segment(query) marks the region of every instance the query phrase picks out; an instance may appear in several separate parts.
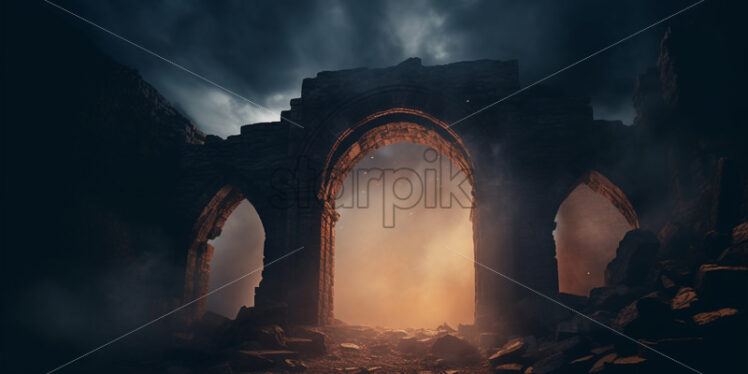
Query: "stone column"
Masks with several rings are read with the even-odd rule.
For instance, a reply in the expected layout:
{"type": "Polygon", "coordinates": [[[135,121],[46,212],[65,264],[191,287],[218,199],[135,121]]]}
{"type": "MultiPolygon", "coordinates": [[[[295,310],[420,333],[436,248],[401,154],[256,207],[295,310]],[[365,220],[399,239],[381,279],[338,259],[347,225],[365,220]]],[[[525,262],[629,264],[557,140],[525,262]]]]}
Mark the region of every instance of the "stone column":
{"type": "Polygon", "coordinates": [[[484,266],[476,265],[476,323],[482,331],[494,331],[504,334],[522,334],[545,324],[548,316],[545,312],[559,307],[519,285],[515,281],[555,299],[558,293],[558,279],[553,235],[555,211],[551,213],[551,206],[544,197],[536,194],[524,184],[503,181],[500,185],[482,184],[480,193],[476,194],[476,261],[484,266]]]}
{"type": "Polygon", "coordinates": [[[322,212],[321,223],[321,237],[320,258],[319,281],[318,320],[319,324],[328,324],[332,322],[333,318],[333,293],[334,271],[334,254],[335,232],[334,227],[340,216],[335,210],[334,204],[334,200],[325,202],[322,212]]]}

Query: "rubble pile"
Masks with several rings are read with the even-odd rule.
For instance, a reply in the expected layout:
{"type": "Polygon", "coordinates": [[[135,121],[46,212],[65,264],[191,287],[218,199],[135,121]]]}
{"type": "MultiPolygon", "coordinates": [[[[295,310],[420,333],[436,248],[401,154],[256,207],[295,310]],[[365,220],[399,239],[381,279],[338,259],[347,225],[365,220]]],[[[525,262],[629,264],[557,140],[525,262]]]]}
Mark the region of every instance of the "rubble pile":
{"type": "Polygon", "coordinates": [[[542,337],[517,337],[495,349],[489,360],[495,373],[630,373],[690,372],[681,363],[700,371],[747,372],[745,354],[748,350],[746,307],[748,296],[748,222],[733,228],[727,240],[710,231],[700,240],[681,242],[674,240],[660,240],[652,233],[637,229],[628,233],[620,243],[616,257],[606,268],[606,286],[592,290],[581,306],[582,315],[574,314],[557,324],[555,332],[542,337]],[[691,251],[712,254],[698,261],[692,256],[673,256],[691,251]]]}
{"type": "Polygon", "coordinates": [[[248,372],[294,372],[303,371],[313,373],[344,372],[356,373],[391,372],[485,373],[489,368],[485,353],[463,338],[451,327],[445,323],[435,329],[393,329],[339,324],[321,327],[289,326],[282,318],[284,306],[274,306],[271,311],[243,307],[234,321],[208,312],[203,319],[192,326],[191,333],[186,335],[184,348],[209,359],[203,372],[221,374],[248,372]]]}
{"type": "MultiPolygon", "coordinates": [[[[286,305],[241,309],[234,321],[208,312],[183,335],[182,354],[201,358],[206,373],[278,372],[345,373],[399,372],[466,373],[631,373],[689,372],[685,365],[702,372],[746,372],[745,354],[748,350],[746,309],[748,294],[748,222],[732,229],[727,238],[711,232],[698,239],[683,241],[662,233],[658,236],[640,229],[629,232],[620,243],[615,258],[606,266],[606,286],[591,290],[588,297],[561,294],[560,301],[582,313],[569,312],[543,334],[520,336],[505,336],[496,331],[482,331],[476,326],[460,325],[457,330],[446,324],[430,329],[398,329],[347,325],[339,321],[332,325],[315,327],[288,325],[286,305]],[[694,251],[711,254],[707,256],[676,255],[694,251]]],[[[548,308],[561,308],[549,303],[548,308]]]]}
{"type": "Polygon", "coordinates": [[[748,349],[745,308],[748,295],[748,222],[733,228],[727,239],[710,232],[699,240],[681,241],[637,229],[628,233],[620,243],[615,257],[606,268],[606,286],[593,289],[587,297],[562,294],[559,300],[583,314],[569,313],[544,334],[511,337],[461,324],[457,331],[446,323],[433,329],[397,329],[347,325],[339,321],[333,325],[318,327],[288,325],[285,305],[241,309],[234,321],[209,312],[184,335],[186,351],[205,360],[207,373],[275,372],[344,373],[398,372],[467,373],[630,373],[689,372],[681,363],[700,371],[746,372],[745,353],[748,349]],[[677,256],[688,251],[711,253],[709,257],[677,256]]]}

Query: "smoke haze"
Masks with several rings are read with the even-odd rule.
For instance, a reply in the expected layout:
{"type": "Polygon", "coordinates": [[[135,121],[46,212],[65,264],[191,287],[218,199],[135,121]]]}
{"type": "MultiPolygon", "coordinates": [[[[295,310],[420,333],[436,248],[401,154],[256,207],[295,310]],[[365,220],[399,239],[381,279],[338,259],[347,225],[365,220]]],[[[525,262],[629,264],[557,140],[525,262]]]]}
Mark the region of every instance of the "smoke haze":
{"type": "Polygon", "coordinates": [[[596,193],[587,186],[582,184],[573,190],[561,205],[556,217],[557,227],[553,234],[556,242],[559,278],[559,291],[567,293],[581,295],[587,295],[592,288],[604,286],[604,272],[607,265],[615,256],[619,242],[629,230],[633,229],[622,214],[604,197],[596,193]]]}
{"type": "Polygon", "coordinates": [[[254,306],[254,299],[255,287],[259,286],[261,278],[261,269],[263,265],[263,250],[265,235],[262,223],[258,214],[249,201],[243,200],[235,209],[226,221],[221,234],[211,242],[215,249],[210,264],[209,290],[213,290],[252,271],[257,271],[239,282],[208,297],[207,302],[207,309],[232,319],[236,317],[241,306],[254,306]]]}
{"type": "MultiPolygon", "coordinates": [[[[383,198],[395,189],[398,196],[407,196],[409,186],[401,181],[393,185],[385,181],[384,185],[380,182],[372,182],[366,191],[369,196],[369,208],[339,208],[340,218],[335,227],[335,266],[334,309],[335,317],[347,323],[399,328],[410,327],[435,327],[445,322],[454,327],[460,323],[471,324],[474,318],[474,294],[475,280],[473,263],[452,252],[457,251],[473,259],[473,232],[469,209],[452,203],[452,208],[425,208],[423,202],[410,209],[395,210],[395,226],[387,229],[383,224],[383,198]]],[[[425,168],[434,168],[433,164],[426,161],[423,156],[428,147],[407,143],[396,143],[382,148],[365,157],[348,176],[344,185],[350,185],[349,180],[357,170],[380,168],[411,168],[423,177],[425,168]]],[[[338,201],[349,199],[353,191],[346,189],[338,201]]],[[[446,184],[443,193],[462,194],[446,184]]]]}

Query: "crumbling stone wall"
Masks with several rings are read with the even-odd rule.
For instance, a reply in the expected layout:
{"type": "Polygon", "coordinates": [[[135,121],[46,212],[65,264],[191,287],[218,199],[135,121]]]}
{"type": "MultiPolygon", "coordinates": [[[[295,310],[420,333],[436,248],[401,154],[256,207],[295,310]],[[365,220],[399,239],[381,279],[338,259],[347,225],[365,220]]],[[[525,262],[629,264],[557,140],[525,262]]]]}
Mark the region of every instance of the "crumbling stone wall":
{"type": "MultiPolygon", "coordinates": [[[[232,205],[220,202],[223,185],[233,185],[255,205],[266,229],[265,263],[303,246],[305,250],[265,269],[255,303],[287,303],[291,320],[302,323],[325,324],[333,320],[334,226],[337,219],[333,199],[344,178],[359,159],[375,149],[394,142],[405,141],[429,145],[456,163],[473,183],[474,207],[475,260],[552,296],[558,292],[557,271],[552,233],[556,211],[568,192],[579,183],[587,183],[611,200],[634,225],[638,225],[637,198],[641,183],[629,177],[627,165],[616,152],[627,147],[622,144],[633,138],[622,124],[593,120],[588,99],[539,87],[463,120],[466,116],[519,88],[517,62],[482,61],[423,67],[418,59],[410,59],[395,67],[324,72],[303,82],[301,97],[292,101],[281,122],[243,126],[241,134],[224,140],[209,137],[204,144],[191,147],[185,158],[179,197],[183,203],[185,232],[211,232],[213,223],[200,217],[214,205],[232,205]],[[301,128],[284,119],[301,124],[301,128]]],[[[532,303],[520,302],[523,294],[486,269],[476,265],[476,322],[489,328],[497,321],[529,313],[521,308],[533,309],[532,303]]],[[[208,237],[185,234],[189,257],[208,237]]],[[[188,279],[205,279],[192,257],[186,262],[188,279]]],[[[199,288],[187,282],[185,295],[196,296],[199,288]]]]}

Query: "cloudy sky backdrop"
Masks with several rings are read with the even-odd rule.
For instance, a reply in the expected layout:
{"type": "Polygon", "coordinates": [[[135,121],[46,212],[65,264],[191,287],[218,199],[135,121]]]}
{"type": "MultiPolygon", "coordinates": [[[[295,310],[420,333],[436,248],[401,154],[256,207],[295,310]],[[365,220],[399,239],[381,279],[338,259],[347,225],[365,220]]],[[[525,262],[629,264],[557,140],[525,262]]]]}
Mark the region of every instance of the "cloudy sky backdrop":
{"type": "MultiPolygon", "coordinates": [[[[125,1],[57,0],[59,4],[74,12],[265,106],[270,110],[255,107],[189,75],[92,27],[70,17],[70,21],[91,35],[103,49],[122,62],[137,69],[176,106],[185,112],[206,132],[223,136],[237,133],[242,124],[279,119],[279,112],[288,107],[289,99],[299,96],[302,79],[324,70],[392,66],[410,57],[421,57],[426,65],[480,59],[519,60],[522,84],[527,85],[688,5],[690,1],[676,0],[651,1],[637,0],[621,2],[571,0],[567,1],[344,1],[326,0],[304,1],[200,1],[170,0],[141,2],[125,1]]],[[[619,119],[631,124],[634,114],[630,104],[635,76],[655,63],[659,42],[666,26],[660,25],[550,80],[548,84],[572,87],[590,95],[598,118],[619,119]]]]}

